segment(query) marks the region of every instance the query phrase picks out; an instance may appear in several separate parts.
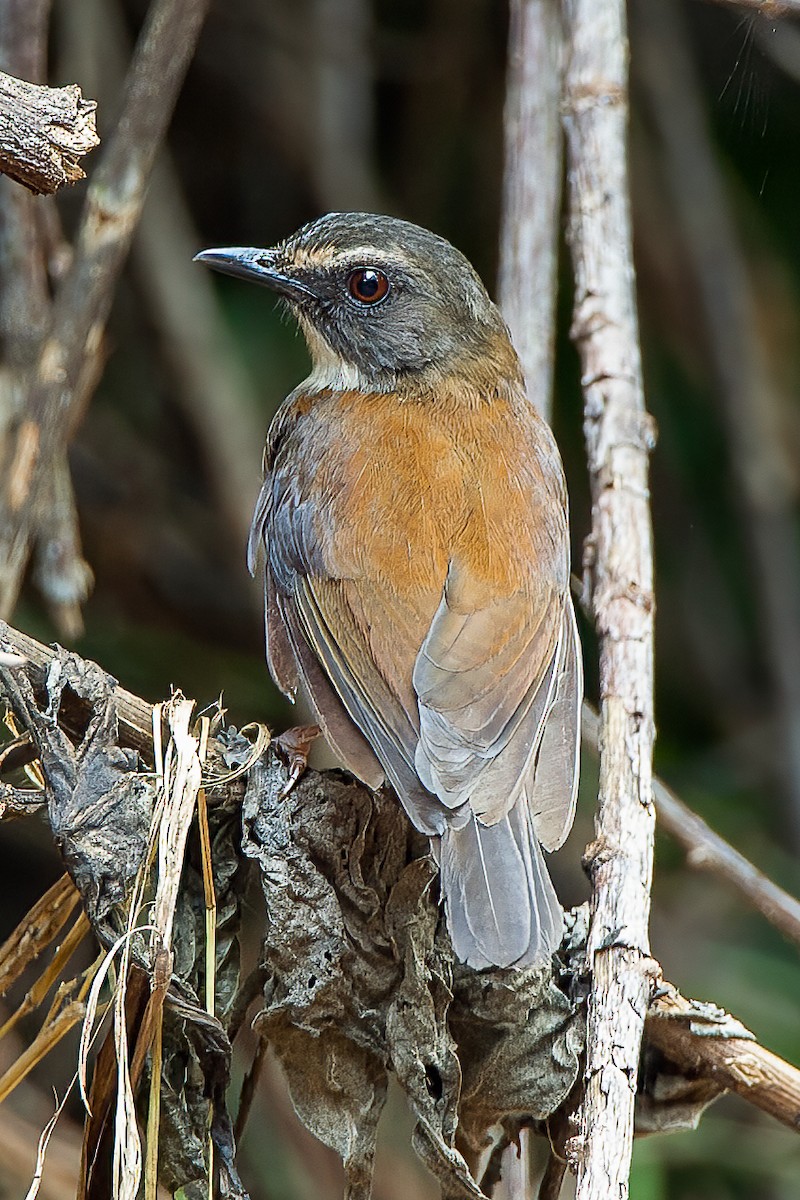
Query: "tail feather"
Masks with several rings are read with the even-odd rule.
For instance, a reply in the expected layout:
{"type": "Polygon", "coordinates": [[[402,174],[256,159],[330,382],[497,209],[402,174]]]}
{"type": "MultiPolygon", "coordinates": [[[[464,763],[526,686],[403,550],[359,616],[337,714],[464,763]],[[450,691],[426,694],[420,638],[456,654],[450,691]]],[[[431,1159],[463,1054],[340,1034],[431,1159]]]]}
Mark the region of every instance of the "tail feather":
{"type": "Polygon", "coordinates": [[[525,793],[505,818],[488,827],[473,816],[460,830],[450,826],[442,836],[439,852],[444,900],[448,927],[456,956],[475,968],[523,966],[546,961],[560,944],[563,927],[563,914],[550,879],[530,817],[525,793]]]}

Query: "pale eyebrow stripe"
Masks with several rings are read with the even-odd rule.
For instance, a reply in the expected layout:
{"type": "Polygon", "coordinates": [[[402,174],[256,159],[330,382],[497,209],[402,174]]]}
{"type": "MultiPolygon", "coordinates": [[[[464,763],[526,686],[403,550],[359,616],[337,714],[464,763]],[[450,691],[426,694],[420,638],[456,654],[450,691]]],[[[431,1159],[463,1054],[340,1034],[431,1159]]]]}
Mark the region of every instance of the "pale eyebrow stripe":
{"type": "MultiPolygon", "coordinates": [[[[295,253],[295,261],[309,265],[346,266],[370,266],[374,262],[376,266],[387,265],[387,249],[369,245],[348,249],[337,255],[332,253],[330,245],[317,247],[298,249],[295,253]]],[[[394,260],[404,266],[409,262],[399,249],[394,247],[391,253],[394,260]]]]}

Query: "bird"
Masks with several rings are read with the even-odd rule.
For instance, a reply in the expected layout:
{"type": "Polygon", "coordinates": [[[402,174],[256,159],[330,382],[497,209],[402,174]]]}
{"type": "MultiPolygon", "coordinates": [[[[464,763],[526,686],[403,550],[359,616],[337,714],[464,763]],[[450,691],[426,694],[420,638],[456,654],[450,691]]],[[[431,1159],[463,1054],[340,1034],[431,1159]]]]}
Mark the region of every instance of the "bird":
{"type": "Polygon", "coordinates": [[[247,557],[251,573],[264,544],[267,660],[274,681],[289,698],[305,695],[325,739],[341,763],[370,789],[390,784],[414,826],[429,837],[454,956],[474,969],[538,967],[550,961],[563,936],[563,914],[542,855],[561,846],[573,822],[579,771],[582,659],[570,589],[568,505],[563,467],[553,434],[526,392],[522,369],[502,316],[467,258],[446,239],[397,217],[356,212],[320,216],[271,249],[232,247],[204,250],[195,258],[218,271],[265,285],[286,302],[307,340],[312,370],[279,407],[266,437],[263,483],[253,517],[247,557]]]}

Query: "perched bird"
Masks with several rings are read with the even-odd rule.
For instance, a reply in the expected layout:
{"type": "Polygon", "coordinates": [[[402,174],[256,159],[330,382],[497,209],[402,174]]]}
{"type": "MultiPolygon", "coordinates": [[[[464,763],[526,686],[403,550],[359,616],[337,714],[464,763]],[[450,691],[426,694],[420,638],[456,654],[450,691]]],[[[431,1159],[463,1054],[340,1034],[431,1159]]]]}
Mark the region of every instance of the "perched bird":
{"type": "Polygon", "coordinates": [[[266,545],[266,614],[268,667],[288,697],[303,689],[330,746],[352,773],[373,789],[389,781],[414,825],[429,836],[440,871],[447,922],[456,956],[477,968],[520,966],[546,960],[561,941],[562,913],[541,853],[561,846],[572,824],[577,784],[582,665],[569,584],[567,500],[561,460],[551,432],[526,395],[521,367],[504,322],[468,260],[444,239],[404,221],[380,215],[333,213],[305,226],[274,249],[230,248],[203,251],[197,259],[219,270],[264,284],[285,299],[305,334],[313,363],[311,374],[282,404],[268,432],[264,478],[248,546],[251,571],[262,538],[266,545]]]}

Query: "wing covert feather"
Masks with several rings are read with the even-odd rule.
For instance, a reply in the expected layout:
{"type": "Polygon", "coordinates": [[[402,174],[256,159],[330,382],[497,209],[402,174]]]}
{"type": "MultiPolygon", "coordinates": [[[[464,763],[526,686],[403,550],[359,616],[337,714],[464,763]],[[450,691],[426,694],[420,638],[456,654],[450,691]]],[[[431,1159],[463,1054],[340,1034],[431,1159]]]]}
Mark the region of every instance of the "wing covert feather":
{"type": "MultiPolygon", "coordinates": [[[[414,753],[417,740],[417,712],[406,708],[390,680],[396,672],[396,663],[377,663],[372,653],[368,634],[356,615],[365,606],[372,617],[385,628],[392,628],[391,614],[376,612],[380,589],[347,581],[298,578],[295,591],[295,603],[303,631],[351,718],[375,749],[383,767],[416,827],[430,835],[442,833],[445,821],[442,805],[421,786],[414,765],[414,753]]],[[[397,645],[399,660],[403,658],[402,649],[397,645]]],[[[399,631],[394,627],[395,640],[399,641],[399,631]]]]}
{"type": "Polygon", "coordinates": [[[521,592],[487,602],[459,564],[452,563],[443,596],[417,658],[413,677],[420,704],[420,738],[414,761],[421,779],[451,809],[467,803],[486,825],[501,820],[514,805],[532,768],[553,700],[559,670],[563,604],[554,590],[543,585],[535,596],[521,592]],[[474,596],[472,612],[468,608],[470,593],[474,596]]]}

